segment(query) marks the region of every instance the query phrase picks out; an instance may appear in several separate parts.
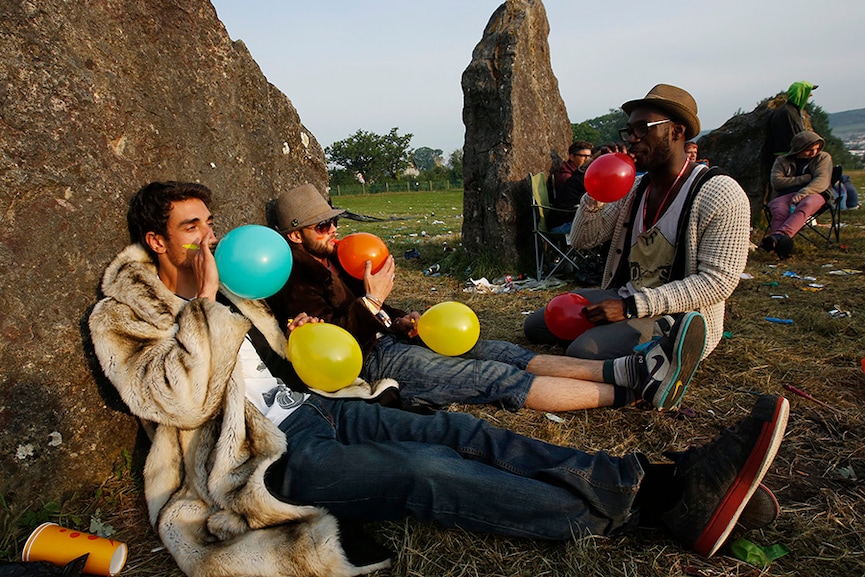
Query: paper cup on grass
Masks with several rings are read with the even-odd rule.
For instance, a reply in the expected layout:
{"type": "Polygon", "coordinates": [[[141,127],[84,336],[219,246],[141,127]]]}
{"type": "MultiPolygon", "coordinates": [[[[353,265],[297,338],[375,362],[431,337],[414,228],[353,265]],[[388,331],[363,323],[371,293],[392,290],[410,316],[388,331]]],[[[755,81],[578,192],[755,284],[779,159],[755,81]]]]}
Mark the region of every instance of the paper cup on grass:
{"type": "Polygon", "coordinates": [[[62,527],[55,523],[47,522],[36,528],[27,540],[22,553],[22,561],[48,561],[61,567],[87,553],[90,553],[83,571],[87,574],[111,577],[118,574],[125,564],[127,556],[127,546],[121,542],[62,527]]]}

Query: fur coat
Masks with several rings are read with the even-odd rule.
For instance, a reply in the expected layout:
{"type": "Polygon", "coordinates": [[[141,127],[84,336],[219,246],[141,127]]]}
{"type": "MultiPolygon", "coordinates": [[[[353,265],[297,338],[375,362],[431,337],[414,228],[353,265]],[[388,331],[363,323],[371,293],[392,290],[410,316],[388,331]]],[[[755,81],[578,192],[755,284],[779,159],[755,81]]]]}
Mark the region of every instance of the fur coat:
{"type": "Polygon", "coordinates": [[[244,315],[237,314],[221,304],[202,299],[187,301],[174,295],[158,278],[156,267],[143,247],[131,244],[107,267],[102,286],[104,297],[95,307],[89,320],[95,350],[104,371],[135,416],[157,424],[144,470],[145,492],[151,522],[181,569],[189,576],[315,576],[328,577],[356,575],[363,571],[349,564],[339,540],[336,520],[320,508],[288,504],[275,498],[264,485],[265,470],[285,452],[285,435],[246,400],[241,371],[235,369],[238,350],[252,322],[265,335],[272,348],[284,356],[285,338],[263,301],[250,301],[226,294],[244,315]]]}

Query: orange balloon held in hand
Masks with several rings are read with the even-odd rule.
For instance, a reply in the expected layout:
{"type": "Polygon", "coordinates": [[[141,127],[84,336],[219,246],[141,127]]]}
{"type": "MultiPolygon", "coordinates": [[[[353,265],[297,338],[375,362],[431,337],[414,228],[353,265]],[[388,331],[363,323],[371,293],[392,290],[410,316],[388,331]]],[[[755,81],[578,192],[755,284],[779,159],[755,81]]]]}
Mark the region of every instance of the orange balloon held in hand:
{"type": "Polygon", "coordinates": [[[624,197],[632,189],[636,176],[636,170],[634,161],[627,153],[612,153],[599,156],[587,167],[584,179],[584,185],[588,194],[594,199],[600,202],[614,202],[624,197]]]}
{"type": "Polygon", "coordinates": [[[573,340],[595,325],[586,318],[583,309],[591,303],[584,297],[575,293],[565,293],[555,297],[549,302],[544,311],[544,320],[550,331],[558,338],[569,341],[573,340]]]}
{"type": "Polygon", "coordinates": [[[372,264],[372,272],[376,273],[381,269],[389,255],[388,248],[380,238],[370,233],[359,232],[348,235],[339,241],[337,245],[337,253],[338,259],[344,270],[355,278],[362,279],[365,267],[365,263],[368,259],[372,264]]]}

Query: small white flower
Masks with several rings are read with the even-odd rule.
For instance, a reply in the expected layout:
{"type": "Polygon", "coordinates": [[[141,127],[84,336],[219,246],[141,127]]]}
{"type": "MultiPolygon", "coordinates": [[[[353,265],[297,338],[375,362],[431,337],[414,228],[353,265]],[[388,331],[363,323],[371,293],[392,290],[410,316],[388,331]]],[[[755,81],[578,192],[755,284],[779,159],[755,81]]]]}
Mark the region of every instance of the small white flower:
{"type": "Polygon", "coordinates": [[[20,460],[25,459],[34,455],[34,449],[33,445],[29,443],[25,445],[19,445],[16,452],[16,457],[20,460]]]}
{"type": "Polygon", "coordinates": [[[50,440],[48,444],[53,447],[58,446],[62,444],[63,440],[61,433],[55,431],[49,434],[50,440]]]}

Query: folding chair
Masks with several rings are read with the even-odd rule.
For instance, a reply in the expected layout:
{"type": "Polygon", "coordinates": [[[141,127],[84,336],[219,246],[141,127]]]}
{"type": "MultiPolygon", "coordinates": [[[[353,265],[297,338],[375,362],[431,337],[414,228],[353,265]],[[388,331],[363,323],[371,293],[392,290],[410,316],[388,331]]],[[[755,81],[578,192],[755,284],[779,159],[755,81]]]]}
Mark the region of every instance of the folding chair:
{"type": "Polygon", "coordinates": [[[529,176],[532,192],[533,233],[536,263],[536,278],[540,281],[546,280],[555,274],[561,267],[567,263],[571,265],[575,271],[579,270],[583,264],[587,263],[589,257],[596,258],[595,254],[590,251],[581,251],[569,246],[568,233],[555,233],[550,231],[546,219],[548,214],[553,211],[564,212],[572,212],[551,206],[549,199],[546,175],[543,172],[529,176]],[[551,266],[550,270],[544,276],[544,266],[551,266]]]}
{"type": "Polygon", "coordinates": [[[839,186],[843,186],[841,179],[843,172],[842,165],[835,165],[832,172],[830,189],[825,193],[834,195],[834,204],[830,204],[828,200],[806,223],[804,227],[799,231],[798,235],[819,248],[817,237],[825,241],[827,246],[833,242],[840,243],[841,211],[842,207],[839,196],[839,186]],[[831,221],[828,228],[816,224],[817,217],[826,213],[830,215],[831,221]]]}
{"type": "MultiPolygon", "coordinates": [[[[820,249],[818,238],[824,240],[827,246],[833,242],[840,243],[841,212],[842,207],[839,198],[839,186],[843,186],[841,179],[843,172],[841,165],[835,165],[832,172],[830,189],[825,194],[834,194],[834,207],[827,200],[818,211],[810,217],[796,235],[820,249]],[[828,227],[818,226],[816,218],[827,213],[830,215],[831,221],[828,227]]],[[[767,230],[771,223],[771,214],[766,203],[763,207],[763,212],[767,222],[767,230]]]]}

